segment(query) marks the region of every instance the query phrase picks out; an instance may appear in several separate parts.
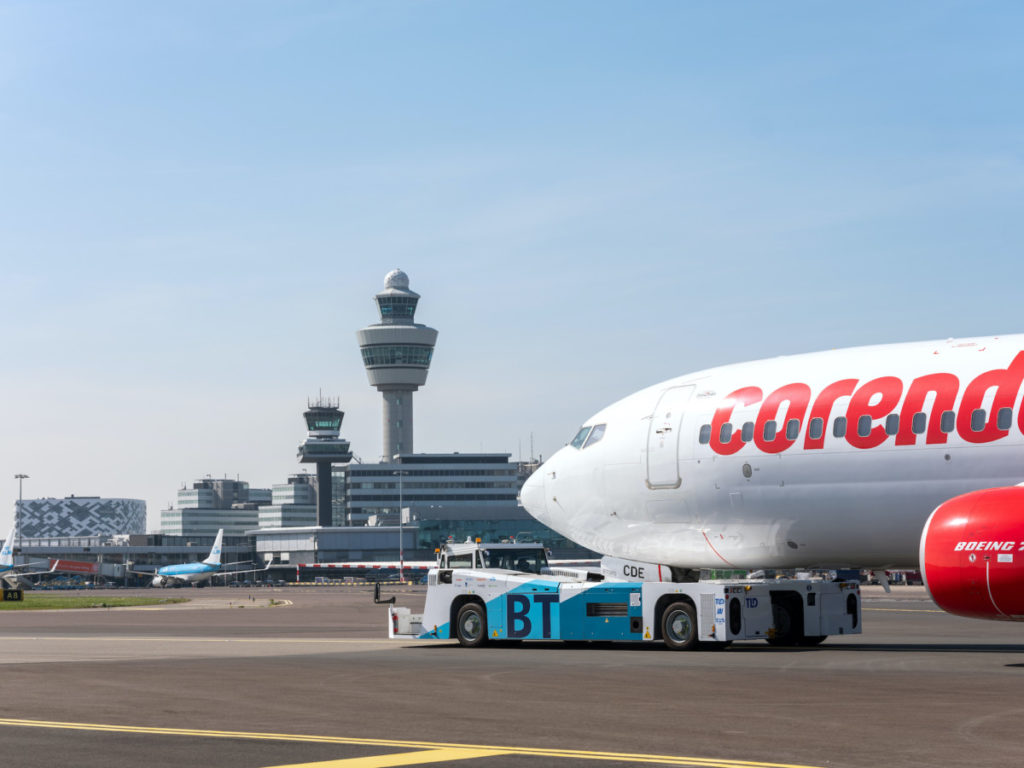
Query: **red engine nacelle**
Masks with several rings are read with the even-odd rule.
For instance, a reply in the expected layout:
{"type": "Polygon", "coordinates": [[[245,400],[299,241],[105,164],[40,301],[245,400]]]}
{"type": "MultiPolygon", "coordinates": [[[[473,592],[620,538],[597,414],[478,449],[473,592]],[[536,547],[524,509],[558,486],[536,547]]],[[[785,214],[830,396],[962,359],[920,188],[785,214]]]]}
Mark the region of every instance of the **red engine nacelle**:
{"type": "Polygon", "coordinates": [[[977,491],[953,498],[939,506],[932,514],[923,530],[920,547],[921,571],[931,596],[940,607],[953,614],[977,618],[1024,621],[1024,487],[1015,486],[977,491]]]}

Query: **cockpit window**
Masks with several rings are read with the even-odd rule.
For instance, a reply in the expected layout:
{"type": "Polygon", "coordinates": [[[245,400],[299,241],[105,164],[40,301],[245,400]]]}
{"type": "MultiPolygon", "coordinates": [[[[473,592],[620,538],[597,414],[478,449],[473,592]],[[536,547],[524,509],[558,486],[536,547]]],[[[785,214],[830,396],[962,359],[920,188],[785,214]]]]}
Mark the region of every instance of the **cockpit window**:
{"type": "Polygon", "coordinates": [[[592,429],[584,445],[585,449],[598,442],[603,438],[607,424],[597,424],[592,429]]]}
{"type": "Polygon", "coordinates": [[[585,426],[580,428],[577,434],[571,442],[570,445],[575,448],[580,449],[583,447],[588,435],[591,430],[591,426],[585,426]]]}

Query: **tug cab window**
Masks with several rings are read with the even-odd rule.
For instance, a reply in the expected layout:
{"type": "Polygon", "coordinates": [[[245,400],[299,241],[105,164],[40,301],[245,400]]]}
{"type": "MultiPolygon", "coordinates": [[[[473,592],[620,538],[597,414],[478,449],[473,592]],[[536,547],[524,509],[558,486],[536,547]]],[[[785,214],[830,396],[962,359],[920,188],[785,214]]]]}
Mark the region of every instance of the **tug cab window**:
{"type": "Polygon", "coordinates": [[[452,569],[457,568],[474,568],[472,553],[461,553],[459,554],[451,554],[446,557],[444,567],[452,569]]]}
{"type": "Polygon", "coordinates": [[[598,424],[593,427],[583,447],[587,448],[601,440],[605,434],[606,424],[598,424]]]}
{"type": "Polygon", "coordinates": [[[485,550],[483,554],[487,568],[513,570],[530,573],[540,574],[547,565],[545,550],[540,547],[536,549],[485,550]]]}
{"type": "Polygon", "coordinates": [[[591,426],[585,426],[580,428],[580,429],[570,444],[573,447],[577,449],[581,449],[585,443],[591,429],[591,426]]]}

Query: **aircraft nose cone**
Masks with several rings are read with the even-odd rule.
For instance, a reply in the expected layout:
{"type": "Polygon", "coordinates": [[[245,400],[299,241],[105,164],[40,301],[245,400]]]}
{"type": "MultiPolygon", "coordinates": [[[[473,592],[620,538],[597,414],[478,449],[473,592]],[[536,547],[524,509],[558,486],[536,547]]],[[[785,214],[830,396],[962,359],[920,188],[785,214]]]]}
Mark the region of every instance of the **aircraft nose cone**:
{"type": "Polygon", "coordinates": [[[547,508],[544,488],[543,467],[535,471],[525,482],[520,493],[521,504],[534,517],[542,521],[547,517],[547,508]]]}

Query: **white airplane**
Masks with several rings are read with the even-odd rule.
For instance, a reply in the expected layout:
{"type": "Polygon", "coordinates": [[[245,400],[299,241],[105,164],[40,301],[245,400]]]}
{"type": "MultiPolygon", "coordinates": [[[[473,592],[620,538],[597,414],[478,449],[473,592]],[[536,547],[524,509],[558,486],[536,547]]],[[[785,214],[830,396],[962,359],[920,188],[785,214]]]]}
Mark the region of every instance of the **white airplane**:
{"type": "Polygon", "coordinates": [[[22,571],[22,569],[32,567],[32,563],[14,565],[13,547],[15,540],[16,527],[13,527],[0,548],[0,577],[16,588],[21,585],[20,579],[24,577],[53,572],[60,561],[55,562],[52,568],[44,570],[22,571]]]}
{"type": "Polygon", "coordinates": [[[273,558],[269,560],[263,568],[226,571],[221,570],[224,565],[236,565],[240,563],[221,564],[223,529],[219,529],[209,556],[200,562],[177,564],[160,567],[155,573],[132,570],[129,572],[141,575],[153,576],[152,586],[157,587],[192,585],[199,587],[216,576],[227,576],[266,571],[270,568],[273,558]]]}
{"type": "Polygon", "coordinates": [[[982,618],[1024,621],[1024,486],[1024,335],[863,347],[776,358],[720,367],[682,376],[637,392],[593,415],[575,437],[531,475],[520,493],[523,506],[542,523],[582,545],[608,556],[672,566],[677,580],[694,577],[696,569],[920,568],[932,598],[948,612],[982,618]]]}

